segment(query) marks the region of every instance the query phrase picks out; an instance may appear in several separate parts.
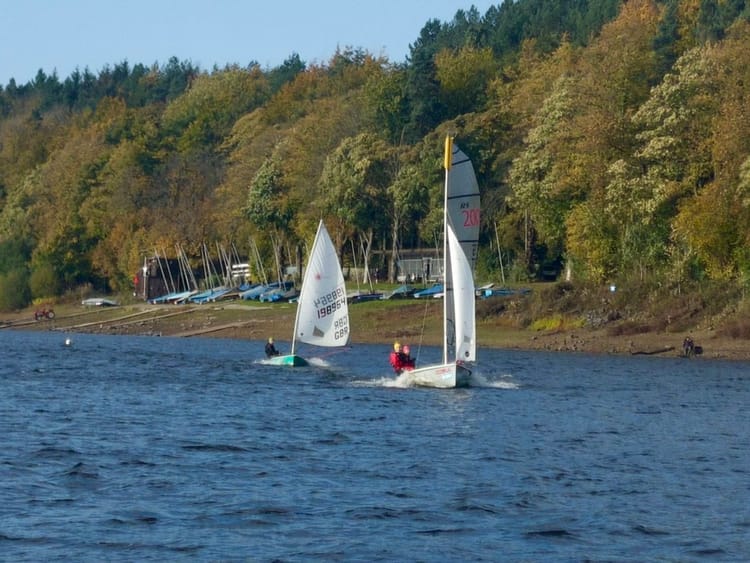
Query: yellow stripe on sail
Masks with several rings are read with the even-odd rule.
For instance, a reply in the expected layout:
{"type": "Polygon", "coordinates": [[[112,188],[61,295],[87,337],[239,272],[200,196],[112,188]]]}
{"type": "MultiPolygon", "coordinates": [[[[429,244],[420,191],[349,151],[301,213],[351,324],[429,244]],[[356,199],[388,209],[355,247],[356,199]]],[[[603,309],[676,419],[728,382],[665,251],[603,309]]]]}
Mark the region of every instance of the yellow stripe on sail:
{"type": "Polygon", "coordinates": [[[453,138],[450,136],[446,136],[445,143],[444,163],[444,167],[446,170],[450,170],[452,162],[452,152],[453,138]]]}

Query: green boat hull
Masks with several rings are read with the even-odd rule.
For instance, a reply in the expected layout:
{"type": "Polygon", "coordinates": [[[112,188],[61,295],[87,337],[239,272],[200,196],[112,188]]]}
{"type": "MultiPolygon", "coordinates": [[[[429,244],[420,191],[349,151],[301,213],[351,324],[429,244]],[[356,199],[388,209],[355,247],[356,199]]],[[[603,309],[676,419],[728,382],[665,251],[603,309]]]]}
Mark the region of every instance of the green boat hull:
{"type": "Polygon", "coordinates": [[[283,355],[272,357],[267,360],[268,364],[275,365],[297,367],[301,367],[309,365],[307,361],[303,358],[295,354],[288,355],[283,355]]]}

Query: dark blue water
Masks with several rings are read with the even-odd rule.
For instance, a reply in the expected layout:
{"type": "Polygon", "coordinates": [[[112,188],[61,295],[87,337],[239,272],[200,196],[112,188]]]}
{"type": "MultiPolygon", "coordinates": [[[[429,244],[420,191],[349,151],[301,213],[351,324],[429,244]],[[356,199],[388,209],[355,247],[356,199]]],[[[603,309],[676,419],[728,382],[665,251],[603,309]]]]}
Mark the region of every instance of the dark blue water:
{"type": "MultiPolygon", "coordinates": [[[[0,559],[10,561],[173,561],[177,560],[326,561],[742,561],[750,558],[750,364],[643,357],[608,357],[481,350],[476,386],[465,390],[427,390],[400,386],[388,376],[387,346],[359,346],[327,357],[308,370],[261,365],[261,342],[33,333],[0,331],[0,428],[3,445],[0,468],[0,559]]],[[[431,360],[436,350],[422,350],[422,360],[431,360]]]]}

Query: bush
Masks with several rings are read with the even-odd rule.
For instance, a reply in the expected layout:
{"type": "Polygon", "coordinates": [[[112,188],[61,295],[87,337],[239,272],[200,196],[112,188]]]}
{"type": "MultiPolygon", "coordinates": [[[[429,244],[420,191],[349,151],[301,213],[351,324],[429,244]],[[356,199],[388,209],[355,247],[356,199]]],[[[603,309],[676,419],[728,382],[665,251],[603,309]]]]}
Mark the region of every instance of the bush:
{"type": "Polygon", "coordinates": [[[60,288],[59,280],[52,266],[48,264],[40,264],[32,271],[29,282],[32,297],[35,298],[58,295],[60,288]]]}
{"type": "Polygon", "coordinates": [[[21,309],[29,305],[31,301],[31,297],[28,280],[28,276],[25,270],[21,269],[16,269],[0,276],[0,311],[7,312],[21,309]]]}

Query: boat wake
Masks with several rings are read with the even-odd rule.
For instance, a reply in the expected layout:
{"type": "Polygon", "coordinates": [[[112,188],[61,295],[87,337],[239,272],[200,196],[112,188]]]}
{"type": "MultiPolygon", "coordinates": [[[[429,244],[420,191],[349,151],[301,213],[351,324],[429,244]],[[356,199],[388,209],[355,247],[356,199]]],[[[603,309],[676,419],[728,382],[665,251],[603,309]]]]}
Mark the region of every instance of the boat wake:
{"type": "Polygon", "coordinates": [[[322,358],[316,357],[311,357],[306,359],[311,366],[325,368],[330,368],[331,364],[326,360],[322,358]]]}
{"type": "Polygon", "coordinates": [[[483,376],[475,372],[472,372],[470,386],[475,387],[506,389],[520,389],[520,385],[510,380],[511,376],[509,375],[504,375],[502,380],[488,380],[483,376]]]}
{"type": "MultiPolygon", "coordinates": [[[[354,382],[356,385],[374,387],[401,388],[407,388],[418,387],[413,376],[410,372],[406,371],[396,377],[384,377],[368,380],[358,380],[354,382]]],[[[521,387],[518,384],[509,380],[510,375],[505,375],[502,380],[488,380],[483,376],[474,372],[471,376],[470,387],[481,388],[512,389],[517,389],[521,387]]]]}

